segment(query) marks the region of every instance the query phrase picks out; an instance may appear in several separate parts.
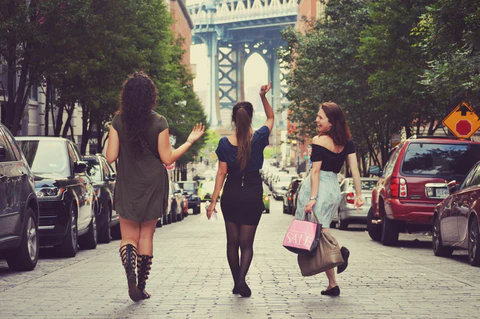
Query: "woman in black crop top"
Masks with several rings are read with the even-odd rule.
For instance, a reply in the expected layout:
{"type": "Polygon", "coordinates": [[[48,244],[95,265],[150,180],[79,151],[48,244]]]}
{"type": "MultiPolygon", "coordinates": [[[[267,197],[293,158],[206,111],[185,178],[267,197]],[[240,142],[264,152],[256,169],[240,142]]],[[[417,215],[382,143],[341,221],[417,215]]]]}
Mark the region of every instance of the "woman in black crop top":
{"type": "MultiPolygon", "coordinates": [[[[340,190],[337,175],[346,160],[351,170],[356,194],[354,206],[359,207],[364,204],[361,194],[360,174],[358,168],[354,144],[352,140],[349,128],[346,123],[344,113],[338,105],[332,102],[322,103],[317,114],[316,123],[319,134],[312,139],[312,169],[302,185],[298,195],[297,203],[296,218],[303,220],[306,212],[313,212],[317,220],[322,226],[322,231],[329,232],[329,227],[340,203],[340,190]]],[[[340,290],[336,282],[334,268],[325,271],[329,282],[328,288],[320,293],[324,295],[339,296],[340,290]]],[[[343,272],[348,264],[349,250],[342,246],[341,250],[345,263],[337,267],[337,273],[343,272]]]]}

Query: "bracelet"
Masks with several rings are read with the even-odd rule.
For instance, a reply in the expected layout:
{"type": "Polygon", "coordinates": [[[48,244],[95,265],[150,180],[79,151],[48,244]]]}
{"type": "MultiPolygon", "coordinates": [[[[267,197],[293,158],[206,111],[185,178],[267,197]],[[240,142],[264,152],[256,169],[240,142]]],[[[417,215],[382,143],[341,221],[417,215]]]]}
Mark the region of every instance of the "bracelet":
{"type": "Polygon", "coordinates": [[[188,138],[186,142],[188,142],[192,144],[192,146],[194,142],[189,139],[188,138]]]}
{"type": "Polygon", "coordinates": [[[316,201],[316,197],[313,197],[313,196],[308,199],[316,201]]]}

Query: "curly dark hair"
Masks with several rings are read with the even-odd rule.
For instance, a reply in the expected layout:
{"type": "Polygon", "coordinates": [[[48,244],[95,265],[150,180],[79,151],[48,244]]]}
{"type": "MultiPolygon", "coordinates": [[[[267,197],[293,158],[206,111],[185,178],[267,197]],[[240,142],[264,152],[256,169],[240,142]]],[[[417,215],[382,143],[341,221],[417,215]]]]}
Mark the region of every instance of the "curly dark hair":
{"type": "Polygon", "coordinates": [[[235,125],[236,129],[237,142],[238,146],[237,161],[242,172],[245,168],[247,163],[250,157],[252,133],[251,132],[251,126],[253,114],[253,107],[251,103],[246,101],[241,102],[237,102],[234,106],[232,112],[232,121],[235,125]]]}
{"type": "Polygon", "coordinates": [[[135,151],[141,153],[147,146],[146,138],[152,111],[155,107],[158,93],[157,89],[155,85],[148,75],[141,71],[138,71],[129,76],[122,86],[120,110],[118,111],[122,116],[122,121],[129,140],[132,144],[135,151]]]}

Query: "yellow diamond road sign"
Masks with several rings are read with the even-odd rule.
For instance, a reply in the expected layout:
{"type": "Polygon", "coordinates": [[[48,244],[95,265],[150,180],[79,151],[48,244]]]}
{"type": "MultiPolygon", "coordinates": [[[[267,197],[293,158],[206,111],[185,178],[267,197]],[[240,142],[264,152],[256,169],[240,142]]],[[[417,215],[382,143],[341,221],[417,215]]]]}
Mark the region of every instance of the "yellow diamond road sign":
{"type": "Polygon", "coordinates": [[[461,139],[470,138],[480,127],[480,119],[475,113],[472,107],[466,102],[463,102],[455,108],[443,121],[443,124],[456,136],[461,139]]]}

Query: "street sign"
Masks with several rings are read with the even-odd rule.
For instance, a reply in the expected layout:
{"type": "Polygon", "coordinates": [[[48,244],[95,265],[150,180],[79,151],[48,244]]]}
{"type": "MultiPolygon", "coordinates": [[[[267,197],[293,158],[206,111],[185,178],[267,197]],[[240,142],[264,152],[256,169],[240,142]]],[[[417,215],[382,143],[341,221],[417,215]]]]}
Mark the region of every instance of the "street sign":
{"type": "Polygon", "coordinates": [[[463,102],[455,108],[443,121],[443,124],[456,136],[461,139],[465,139],[471,137],[480,127],[480,118],[475,113],[472,107],[466,102],[463,102]]]}

